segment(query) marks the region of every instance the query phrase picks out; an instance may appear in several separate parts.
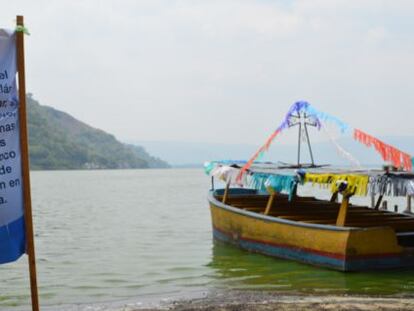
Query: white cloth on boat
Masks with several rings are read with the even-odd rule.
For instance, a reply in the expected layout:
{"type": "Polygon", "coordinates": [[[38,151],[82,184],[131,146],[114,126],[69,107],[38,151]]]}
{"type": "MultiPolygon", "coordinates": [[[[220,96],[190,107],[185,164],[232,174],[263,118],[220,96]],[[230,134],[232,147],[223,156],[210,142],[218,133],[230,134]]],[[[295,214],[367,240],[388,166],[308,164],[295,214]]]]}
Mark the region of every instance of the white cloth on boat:
{"type": "Polygon", "coordinates": [[[213,176],[226,183],[235,184],[240,184],[236,181],[239,174],[240,170],[239,168],[235,168],[230,166],[217,166],[211,170],[210,175],[213,176]]]}
{"type": "Polygon", "coordinates": [[[414,182],[413,180],[409,180],[408,182],[407,180],[406,187],[406,194],[410,196],[414,196],[414,182]]]}
{"type": "Polygon", "coordinates": [[[376,176],[370,176],[369,181],[369,193],[372,195],[382,194],[384,195],[390,187],[391,181],[387,175],[380,175],[376,176]]]}
{"type": "Polygon", "coordinates": [[[386,175],[371,176],[369,182],[369,191],[371,195],[378,195],[376,194],[391,196],[414,196],[414,181],[409,178],[400,177],[395,175],[390,175],[384,174],[386,175]]]}

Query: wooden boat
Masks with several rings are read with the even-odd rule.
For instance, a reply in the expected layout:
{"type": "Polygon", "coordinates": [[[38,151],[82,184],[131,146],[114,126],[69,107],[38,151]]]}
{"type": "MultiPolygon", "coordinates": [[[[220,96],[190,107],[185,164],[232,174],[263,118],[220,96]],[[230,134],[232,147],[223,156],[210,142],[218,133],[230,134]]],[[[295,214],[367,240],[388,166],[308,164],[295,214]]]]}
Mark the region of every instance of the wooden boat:
{"type": "MultiPolygon", "coordinates": [[[[367,171],[343,171],[331,169],[319,169],[313,162],[313,157],[306,125],[311,123],[302,121],[298,126],[304,126],[312,162],[301,174],[292,169],[303,169],[304,165],[300,164],[300,150],[298,154],[298,163],[294,166],[283,166],[284,171],[274,166],[269,170],[255,167],[254,160],[269,147],[271,141],[287,125],[291,125],[291,117],[300,118],[305,112],[317,119],[314,124],[321,122],[317,118],[327,119],[327,114],[320,113],[306,103],[297,103],[290,110],[284,122],[270,137],[262,148],[247,162],[209,162],[207,172],[211,172],[213,167],[223,170],[209,175],[218,177],[226,183],[226,188],[214,190],[214,182],[208,196],[211,213],[214,239],[233,244],[246,250],[280,258],[289,259],[342,271],[356,271],[414,267],[414,219],[412,215],[383,210],[379,208],[384,196],[391,193],[391,188],[395,188],[393,194],[407,196],[408,209],[411,209],[411,198],[414,194],[414,176],[411,172],[411,158],[406,154],[373,138],[359,130],[355,130],[356,136],[366,144],[372,144],[382,153],[384,160],[392,159],[393,163],[404,167],[393,173],[388,170],[367,171]],[[323,184],[332,190],[331,200],[323,200],[312,197],[298,195],[297,188],[304,184],[323,184]],[[271,182],[267,186],[251,187],[251,183],[240,181],[243,174],[249,174],[254,177],[280,179],[273,188],[271,182]],[[351,197],[356,194],[368,195],[368,187],[372,199],[378,198],[375,206],[358,206],[350,203],[351,197]],[[376,182],[381,182],[376,194],[374,190],[376,182]],[[406,185],[403,192],[397,189],[402,184],[406,185]],[[342,195],[342,201],[338,202],[338,195],[342,195]],[[287,179],[295,182],[285,183],[287,179]],[[292,111],[298,113],[292,116],[292,111]],[[231,188],[230,184],[237,185],[231,188]]],[[[301,140],[299,135],[299,151],[301,140]]],[[[338,119],[333,120],[338,123],[338,119]]]]}
{"type": "Polygon", "coordinates": [[[345,225],[337,225],[341,204],[327,201],[319,200],[312,197],[299,197],[289,203],[287,195],[276,196],[271,203],[271,196],[264,194],[259,194],[257,190],[229,188],[227,198],[223,204],[225,188],[210,191],[208,198],[210,205],[213,228],[213,236],[217,240],[233,244],[247,250],[281,258],[291,259],[306,263],[330,268],[342,271],[353,271],[392,268],[414,267],[414,217],[391,212],[372,209],[368,207],[349,205],[345,225]],[[265,213],[270,204],[270,210],[265,213]]]}

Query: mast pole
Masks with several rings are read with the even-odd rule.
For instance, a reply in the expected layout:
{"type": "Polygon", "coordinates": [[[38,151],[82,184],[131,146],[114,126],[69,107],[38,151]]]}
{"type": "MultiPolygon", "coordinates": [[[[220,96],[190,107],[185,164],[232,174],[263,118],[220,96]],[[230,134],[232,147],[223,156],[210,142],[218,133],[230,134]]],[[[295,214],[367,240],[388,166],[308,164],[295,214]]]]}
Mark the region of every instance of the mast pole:
{"type": "Polygon", "coordinates": [[[300,113],[298,113],[299,122],[299,126],[298,141],[298,147],[297,162],[297,166],[300,167],[300,162],[301,146],[301,135],[302,125],[300,115],[300,113]]]}
{"type": "MultiPolygon", "coordinates": [[[[304,124],[304,125],[306,137],[309,151],[310,155],[311,161],[312,166],[314,166],[314,161],[313,154],[312,150],[309,136],[307,127],[306,120],[304,124]]],[[[305,113],[305,120],[307,116],[306,115],[305,113]]]]}

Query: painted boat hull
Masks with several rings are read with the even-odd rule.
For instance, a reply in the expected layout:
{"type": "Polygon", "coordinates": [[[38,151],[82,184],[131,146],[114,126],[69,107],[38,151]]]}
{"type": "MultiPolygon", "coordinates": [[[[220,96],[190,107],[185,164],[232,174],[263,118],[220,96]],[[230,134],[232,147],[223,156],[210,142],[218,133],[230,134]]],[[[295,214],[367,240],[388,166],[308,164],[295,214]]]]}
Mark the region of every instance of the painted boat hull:
{"type": "MultiPolygon", "coordinates": [[[[398,244],[397,238],[394,230],[389,227],[353,228],[327,225],[304,223],[288,220],[247,211],[228,205],[224,204],[216,199],[214,194],[211,190],[208,197],[211,213],[214,239],[235,245],[243,249],[275,257],[293,260],[313,265],[330,268],[341,271],[358,271],[414,267],[414,253],[398,244]]],[[[243,193],[243,189],[237,189],[239,194],[243,193]]]]}

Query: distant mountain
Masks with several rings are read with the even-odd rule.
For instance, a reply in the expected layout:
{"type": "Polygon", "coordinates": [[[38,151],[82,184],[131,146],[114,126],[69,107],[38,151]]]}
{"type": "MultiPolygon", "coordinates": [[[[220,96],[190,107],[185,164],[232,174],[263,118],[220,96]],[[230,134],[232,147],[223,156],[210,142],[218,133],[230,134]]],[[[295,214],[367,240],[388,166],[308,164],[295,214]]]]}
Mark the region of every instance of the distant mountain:
{"type": "MultiPolygon", "coordinates": [[[[220,160],[224,159],[241,160],[248,160],[258,148],[260,145],[238,144],[200,143],[170,142],[138,141],[134,143],[141,145],[151,153],[166,160],[172,165],[177,167],[188,166],[201,166],[203,162],[211,160],[220,160]]],[[[355,141],[350,137],[342,137],[336,141],[340,146],[351,154],[363,165],[381,165],[383,161],[373,148],[368,148],[355,141]]],[[[315,163],[320,164],[345,165],[351,163],[339,154],[334,144],[328,141],[324,142],[313,143],[311,147],[313,152],[315,163]]],[[[270,148],[263,159],[265,161],[293,163],[297,162],[297,144],[283,144],[279,141],[275,141],[270,148]]],[[[414,137],[406,136],[394,136],[392,137],[379,137],[380,139],[404,151],[414,155],[414,137]]],[[[309,151],[306,143],[302,143],[302,149],[301,158],[302,162],[310,163],[309,151]]]]}
{"type": "Polygon", "coordinates": [[[257,146],[245,144],[226,144],[182,142],[144,141],[137,141],[132,143],[142,146],[152,154],[159,156],[161,156],[172,165],[178,167],[184,166],[189,167],[200,166],[206,161],[210,160],[225,159],[238,159],[242,160],[250,157],[257,147],[257,146]]]}
{"type": "Polygon", "coordinates": [[[40,105],[30,94],[27,98],[29,141],[30,163],[32,169],[48,169],[52,170],[57,169],[115,169],[138,168],[165,168],[170,166],[165,162],[148,154],[143,147],[128,145],[120,142],[112,135],[83,123],[66,113],[50,107],[40,105]]]}

